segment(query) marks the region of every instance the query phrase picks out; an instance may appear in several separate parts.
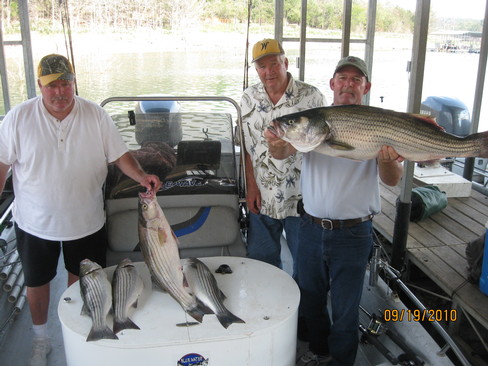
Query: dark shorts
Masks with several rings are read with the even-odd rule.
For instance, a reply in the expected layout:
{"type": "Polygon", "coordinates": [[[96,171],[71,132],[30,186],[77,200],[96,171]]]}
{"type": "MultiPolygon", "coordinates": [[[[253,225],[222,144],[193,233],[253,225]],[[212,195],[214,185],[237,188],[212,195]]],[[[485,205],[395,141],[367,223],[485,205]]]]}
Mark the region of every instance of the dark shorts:
{"type": "Polygon", "coordinates": [[[37,287],[49,283],[56,275],[59,256],[62,247],[65,267],[69,273],[79,276],[80,263],[83,259],[88,258],[105,268],[106,264],[107,236],[105,227],[90,235],[76,240],[66,241],[52,241],[39,238],[24,231],[15,225],[17,249],[22,264],[26,287],[37,287]]]}

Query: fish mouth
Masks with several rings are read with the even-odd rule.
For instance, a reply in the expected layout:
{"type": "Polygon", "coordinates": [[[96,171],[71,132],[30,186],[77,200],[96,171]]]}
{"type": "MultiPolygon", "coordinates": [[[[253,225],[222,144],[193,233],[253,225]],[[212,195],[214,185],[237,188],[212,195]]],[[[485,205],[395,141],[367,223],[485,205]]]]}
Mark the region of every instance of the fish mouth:
{"type": "Polygon", "coordinates": [[[269,126],[267,128],[275,135],[279,137],[282,137],[284,134],[284,132],[279,123],[277,120],[273,120],[269,126]]]}
{"type": "Polygon", "coordinates": [[[155,196],[155,192],[152,190],[148,190],[145,192],[139,192],[138,195],[141,200],[144,199],[149,198],[153,198],[155,196]]]}

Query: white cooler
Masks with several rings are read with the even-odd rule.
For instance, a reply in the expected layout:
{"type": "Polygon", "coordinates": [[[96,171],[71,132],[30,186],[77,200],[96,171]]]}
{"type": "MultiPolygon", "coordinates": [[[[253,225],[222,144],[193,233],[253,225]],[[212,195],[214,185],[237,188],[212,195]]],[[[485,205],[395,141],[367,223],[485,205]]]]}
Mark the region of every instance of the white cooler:
{"type": "MultiPolygon", "coordinates": [[[[220,288],[227,298],[223,304],[246,323],[233,323],[226,330],[212,313],[205,316],[201,324],[186,327],[176,326],[180,323],[195,322],[170,295],[152,286],[147,266],[142,262],[135,263],[144,283],[144,290],[139,299],[138,307],[130,311],[129,316],[141,330],[124,330],[117,334],[118,340],[85,341],[93,323],[90,317],[80,315],[82,303],[78,281],[63,293],[58,306],[58,312],[61,323],[65,350],[68,366],[126,365],[135,366],[226,366],[230,365],[237,366],[291,366],[295,365],[297,323],[299,296],[299,290],[294,280],[284,271],[262,262],[246,258],[222,257],[200,258],[214,274],[220,288]],[[216,274],[215,270],[222,264],[228,264],[234,273],[224,275],[216,274]]],[[[110,281],[116,266],[106,269],[110,281]]],[[[108,325],[112,327],[112,315],[108,316],[108,325]]]]}

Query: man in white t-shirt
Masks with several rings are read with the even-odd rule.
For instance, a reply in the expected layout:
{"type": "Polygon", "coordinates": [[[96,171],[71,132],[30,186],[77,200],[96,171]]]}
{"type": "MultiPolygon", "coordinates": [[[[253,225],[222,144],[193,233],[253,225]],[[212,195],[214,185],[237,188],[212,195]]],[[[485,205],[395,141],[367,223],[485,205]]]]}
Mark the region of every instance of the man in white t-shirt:
{"type": "Polygon", "coordinates": [[[42,96],[31,99],[17,106],[7,113],[0,127],[0,192],[3,191],[10,167],[15,197],[13,211],[18,251],[22,264],[33,325],[34,337],[30,365],[34,366],[47,365],[47,356],[51,349],[47,328],[50,289],[49,282],[55,277],[58,259],[62,248],[70,286],[78,279],[80,261],[87,258],[105,266],[106,239],[102,189],[107,173],[107,165],[114,163],[128,176],[150,190],[158,191],[161,184],[158,176],[146,174],[129,152],[110,116],[98,105],[75,95],[75,73],[69,60],[62,55],[52,54],[42,58],[38,67],[38,83],[42,96]]]}

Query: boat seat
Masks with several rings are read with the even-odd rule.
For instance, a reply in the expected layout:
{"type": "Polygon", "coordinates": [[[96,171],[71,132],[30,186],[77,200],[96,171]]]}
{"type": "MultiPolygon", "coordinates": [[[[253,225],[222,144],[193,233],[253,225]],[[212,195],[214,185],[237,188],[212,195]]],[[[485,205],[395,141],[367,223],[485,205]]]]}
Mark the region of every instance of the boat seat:
{"type": "MultiPolygon", "coordinates": [[[[173,230],[179,241],[180,257],[202,257],[226,255],[237,256],[246,256],[245,244],[242,238],[239,225],[238,199],[237,195],[225,194],[188,195],[158,196],[158,200],[173,230]]],[[[106,205],[108,242],[107,265],[114,265],[124,258],[130,258],[134,261],[143,261],[139,246],[138,225],[138,198],[132,198],[114,199],[106,200],[106,205]]]]}

